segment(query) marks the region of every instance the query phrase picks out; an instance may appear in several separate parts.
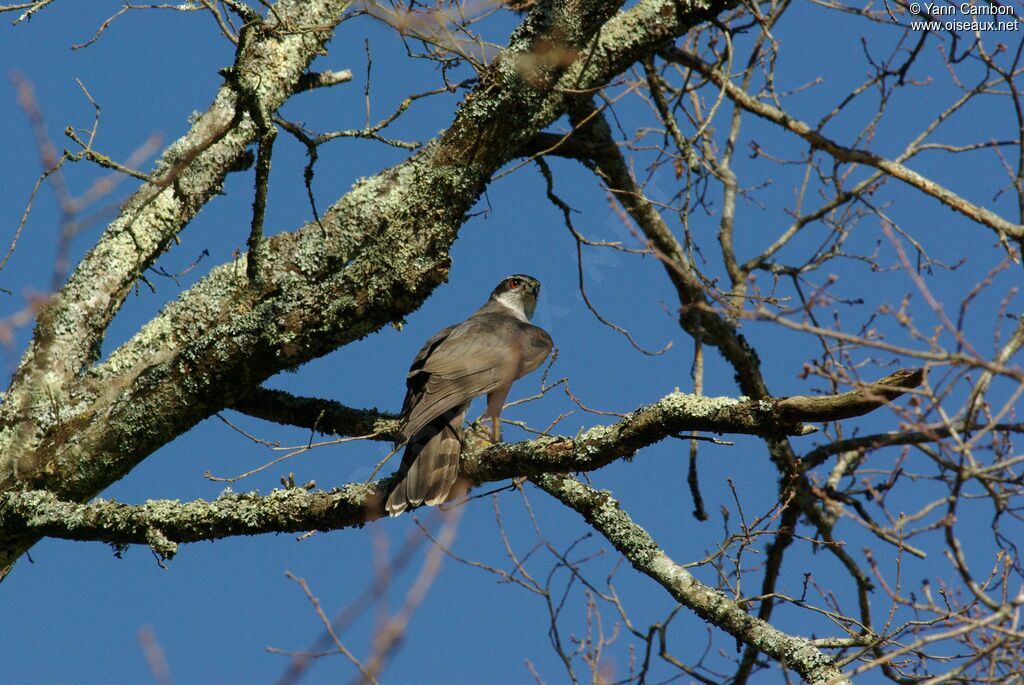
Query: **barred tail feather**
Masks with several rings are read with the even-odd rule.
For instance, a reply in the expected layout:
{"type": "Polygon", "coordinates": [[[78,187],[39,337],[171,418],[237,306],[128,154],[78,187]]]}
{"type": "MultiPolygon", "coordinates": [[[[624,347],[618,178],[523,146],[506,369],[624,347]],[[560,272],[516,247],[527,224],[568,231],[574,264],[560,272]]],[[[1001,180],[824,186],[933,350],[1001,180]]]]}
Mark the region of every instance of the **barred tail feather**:
{"type": "Polygon", "coordinates": [[[396,516],[410,507],[441,504],[447,500],[458,475],[460,454],[462,449],[462,425],[468,408],[468,403],[449,411],[424,428],[406,447],[400,471],[402,478],[389,495],[386,504],[386,510],[390,516],[396,516]]]}

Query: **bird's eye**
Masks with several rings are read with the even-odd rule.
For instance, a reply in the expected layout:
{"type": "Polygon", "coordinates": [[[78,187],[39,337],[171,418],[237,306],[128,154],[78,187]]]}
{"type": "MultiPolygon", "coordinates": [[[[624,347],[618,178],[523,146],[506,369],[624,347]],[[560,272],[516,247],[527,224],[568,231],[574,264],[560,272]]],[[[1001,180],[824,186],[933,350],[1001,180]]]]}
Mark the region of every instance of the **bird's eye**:
{"type": "Polygon", "coordinates": [[[519,288],[523,282],[517,278],[509,278],[508,283],[509,287],[513,289],[519,288]]]}

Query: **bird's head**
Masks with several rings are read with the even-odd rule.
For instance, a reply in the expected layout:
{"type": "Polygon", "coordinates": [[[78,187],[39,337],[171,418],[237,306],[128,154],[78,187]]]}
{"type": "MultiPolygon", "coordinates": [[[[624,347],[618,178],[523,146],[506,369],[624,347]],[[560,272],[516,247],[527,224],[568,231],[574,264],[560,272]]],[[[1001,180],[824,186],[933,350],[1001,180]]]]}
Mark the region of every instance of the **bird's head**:
{"type": "Polygon", "coordinates": [[[538,280],[530,276],[522,274],[514,274],[503,279],[492,292],[490,298],[515,312],[519,317],[527,320],[531,319],[535,311],[541,285],[538,280]]]}

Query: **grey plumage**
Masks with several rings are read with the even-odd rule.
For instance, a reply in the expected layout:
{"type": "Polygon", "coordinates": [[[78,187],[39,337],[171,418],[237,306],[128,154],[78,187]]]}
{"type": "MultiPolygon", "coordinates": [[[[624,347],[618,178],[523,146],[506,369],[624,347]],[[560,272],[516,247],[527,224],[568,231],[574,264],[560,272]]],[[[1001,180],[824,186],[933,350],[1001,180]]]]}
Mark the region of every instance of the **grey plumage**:
{"type": "Polygon", "coordinates": [[[457,478],[462,445],[463,421],[473,398],[488,394],[487,416],[494,422],[494,438],[501,439],[498,418],[512,383],[538,367],[548,355],[552,346],[551,338],[544,330],[528,322],[535,308],[540,285],[533,277],[517,274],[506,278],[495,288],[487,302],[463,323],[447,327],[430,338],[419,351],[407,376],[407,391],[402,413],[402,427],[397,445],[406,445],[399,473],[402,477],[388,497],[385,509],[393,516],[420,504],[435,505],[446,501],[457,478]]]}

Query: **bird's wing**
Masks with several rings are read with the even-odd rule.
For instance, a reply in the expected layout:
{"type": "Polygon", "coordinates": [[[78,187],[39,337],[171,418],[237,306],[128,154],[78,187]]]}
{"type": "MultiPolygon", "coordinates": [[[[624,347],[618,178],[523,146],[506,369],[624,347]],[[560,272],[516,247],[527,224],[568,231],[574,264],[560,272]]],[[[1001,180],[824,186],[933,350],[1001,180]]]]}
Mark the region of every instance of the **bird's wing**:
{"type": "Polygon", "coordinates": [[[524,341],[522,345],[523,351],[519,369],[516,378],[520,378],[538,368],[548,356],[553,346],[553,342],[549,334],[542,328],[532,325],[528,325],[523,328],[524,341]]]}
{"type": "Polygon", "coordinates": [[[426,341],[417,354],[410,367],[407,377],[407,391],[403,404],[401,415],[401,422],[405,424],[412,409],[416,404],[423,390],[423,385],[426,379],[423,373],[423,368],[427,360],[433,352],[450,334],[459,324],[455,324],[441,330],[426,341]]]}
{"type": "Polygon", "coordinates": [[[407,409],[401,436],[409,441],[435,418],[448,411],[515,379],[523,352],[521,341],[522,322],[510,316],[473,317],[449,330],[445,336],[430,347],[424,346],[426,352],[418,369],[415,364],[408,379],[407,409]]]}

